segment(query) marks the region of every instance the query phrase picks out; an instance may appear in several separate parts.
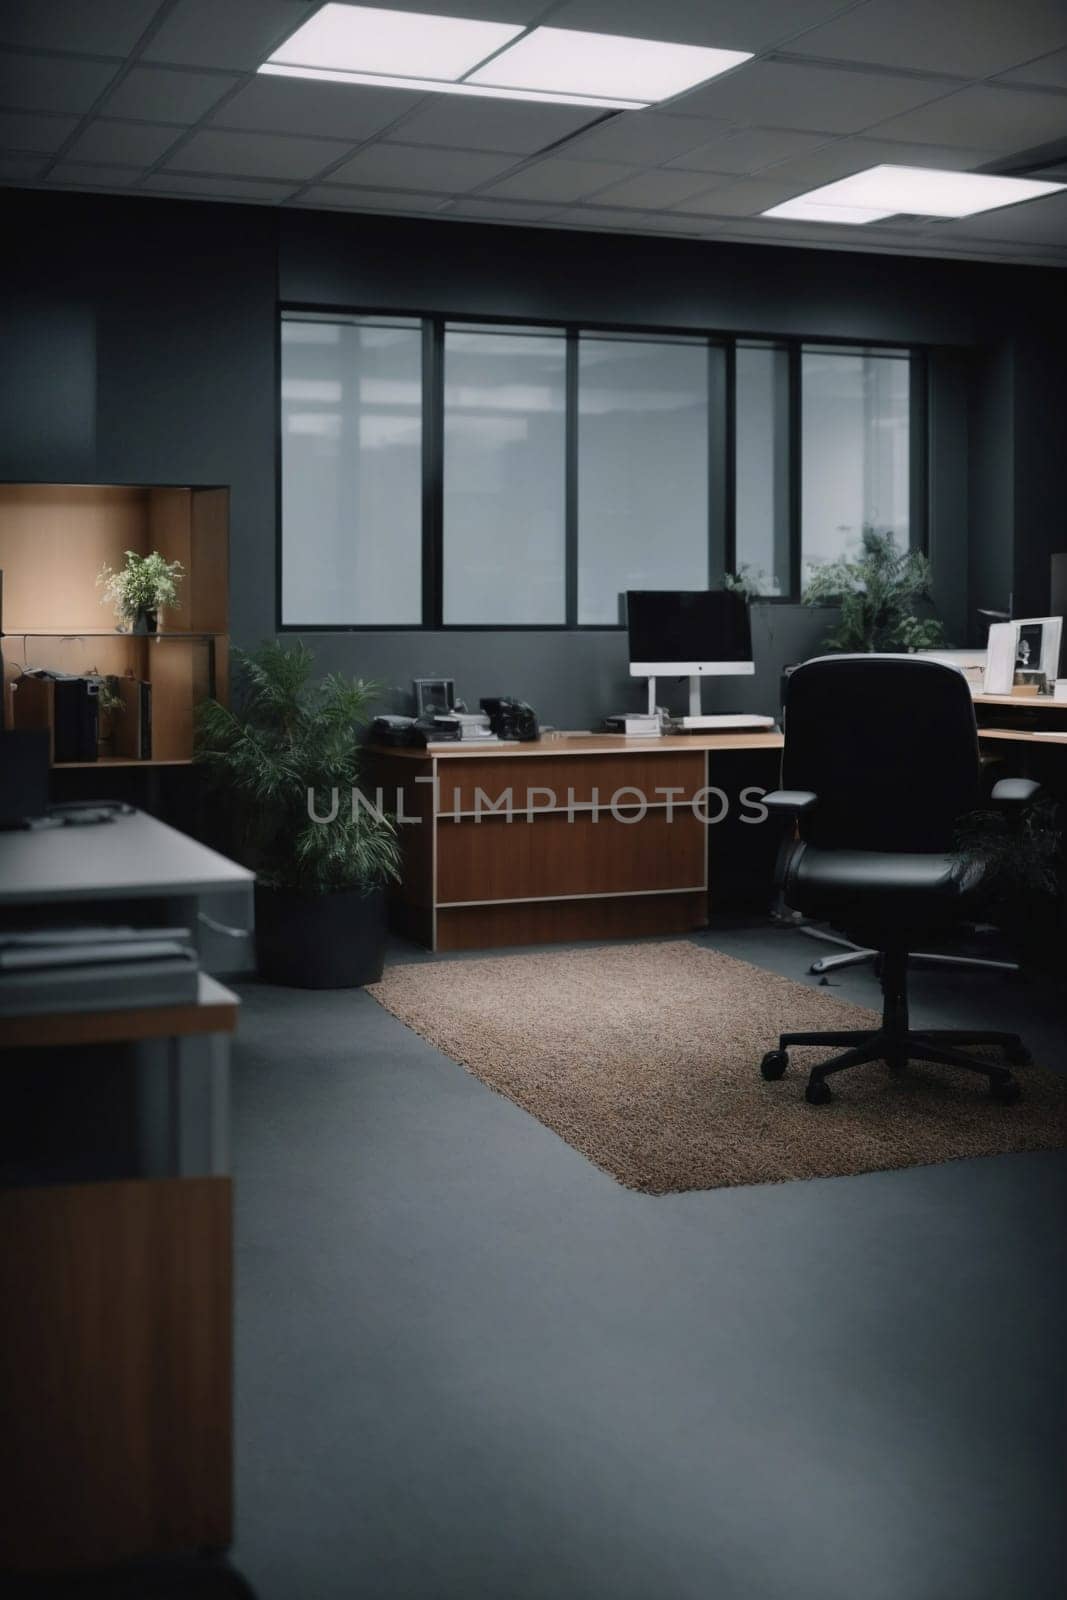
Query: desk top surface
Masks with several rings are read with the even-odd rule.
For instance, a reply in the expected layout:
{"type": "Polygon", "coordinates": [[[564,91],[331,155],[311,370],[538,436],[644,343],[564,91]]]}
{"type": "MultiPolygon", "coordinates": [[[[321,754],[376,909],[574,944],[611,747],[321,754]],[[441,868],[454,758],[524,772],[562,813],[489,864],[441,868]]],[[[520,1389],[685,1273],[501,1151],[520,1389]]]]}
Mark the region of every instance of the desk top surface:
{"type": "Polygon", "coordinates": [[[1008,695],[978,694],[973,697],[975,704],[1014,708],[1020,710],[1058,712],[1067,716],[1067,701],[1055,699],[1047,695],[1008,695]]]}
{"type": "Polygon", "coordinates": [[[1067,728],[1043,732],[1019,728],[1001,728],[979,727],[978,731],[980,742],[989,739],[1016,742],[1028,742],[1040,746],[1044,745],[1061,746],[1067,744],[1067,728]]]}
{"type": "Polygon", "coordinates": [[[141,811],[101,824],[0,832],[0,906],[46,902],[183,896],[192,896],[251,886],[255,874],[141,811]]]}
{"type": "Polygon", "coordinates": [[[784,739],[782,733],[737,730],[718,733],[675,734],[649,738],[627,737],[623,735],[577,731],[548,734],[535,741],[493,744],[469,743],[443,743],[424,748],[375,745],[371,747],[376,754],[414,760],[480,758],[589,756],[624,753],[645,755],[669,752],[697,752],[729,750],[775,750],[783,748],[784,739]]]}

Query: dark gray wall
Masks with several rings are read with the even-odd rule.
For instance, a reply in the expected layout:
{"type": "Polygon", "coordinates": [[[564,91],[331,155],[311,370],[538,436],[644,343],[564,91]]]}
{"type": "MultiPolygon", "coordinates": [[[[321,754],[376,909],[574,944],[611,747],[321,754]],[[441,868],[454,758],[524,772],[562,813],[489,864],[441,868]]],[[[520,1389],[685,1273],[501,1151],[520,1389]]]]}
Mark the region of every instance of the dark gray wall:
{"type": "Polygon", "coordinates": [[[1008,610],[1012,595],[1015,534],[1015,372],[1013,343],[1005,339],[997,344],[980,348],[972,354],[970,397],[970,472],[971,536],[969,543],[969,598],[973,609],[1008,610]]]}
{"type": "MultiPolygon", "coordinates": [[[[0,258],[0,475],[15,480],[221,482],[232,486],[232,618],[237,642],[248,644],[272,633],[275,624],[276,338],[278,303],[453,313],[925,343],[941,346],[931,412],[939,462],[933,478],[931,540],[941,601],[954,633],[997,590],[1004,570],[1027,574],[1027,604],[1039,611],[1047,598],[1047,553],[1059,543],[1060,450],[1067,408],[1063,360],[1057,376],[1041,335],[1063,323],[1063,276],[1039,269],[518,229],[109,197],[55,196],[7,190],[4,195],[5,250],[0,258]],[[970,469],[961,416],[965,396],[970,406],[970,469]],[[965,558],[968,517],[979,536],[965,558]]],[[[627,680],[624,637],[614,633],[405,633],[387,631],[312,635],[321,664],[380,678],[400,705],[412,675],[449,674],[469,700],[493,691],[521,694],[557,725],[587,725],[610,708],[641,704],[642,687],[627,680]]],[[[773,709],[780,665],[817,650],[828,618],[797,606],[756,608],[757,679],[727,681],[706,690],[706,704],[773,709]]]]}

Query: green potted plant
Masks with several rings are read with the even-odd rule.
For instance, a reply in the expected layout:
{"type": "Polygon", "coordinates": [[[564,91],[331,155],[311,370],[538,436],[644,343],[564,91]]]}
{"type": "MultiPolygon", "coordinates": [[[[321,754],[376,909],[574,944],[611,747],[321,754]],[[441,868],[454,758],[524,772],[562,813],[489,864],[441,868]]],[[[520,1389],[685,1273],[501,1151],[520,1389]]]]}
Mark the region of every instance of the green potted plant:
{"type": "Polygon", "coordinates": [[[259,973],[267,981],[309,988],[353,987],[375,981],[382,975],[386,932],[385,885],[399,876],[399,843],[393,818],[357,801],[361,761],[358,730],[366,721],[375,686],[337,673],[312,681],[313,658],[306,646],[267,642],[250,654],[236,649],[236,710],[209,699],[198,707],[197,758],[209,767],[230,808],[237,852],[256,873],[256,932],[259,973]]]}
{"type": "Polygon", "coordinates": [[[153,633],[157,632],[159,611],[178,606],[177,587],[184,577],[184,569],[179,561],[167,562],[157,550],[144,557],[132,550],[126,550],[125,566],[117,572],[108,564],[103,565],[96,582],[103,588],[102,604],[111,604],[122,621],[128,622],[133,633],[153,633]]]}
{"type": "Polygon", "coordinates": [[[824,649],[837,652],[907,652],[935,648],[943,642],[943,626],[936,617],[918,615],[918,608],[931,600],[930,568],[926,557],[916,551],[899,549],[890,532],[865,525],[862,531],[862,549],[855,561],[843,559],[815,569],[803,593],[803,603],[812,606],[840,605],[840,620],[824,641],[824,649]]]}
{"type": "Polygon", "coordinates": [[[101,756],[108,757],[114,754],[115,718],[125,712],[125,705],[117,690],[117,677],[104,675],[98,679],[97,711],[98,715],[98,751],[101,756]]]}
{"type": "Polygon", "coordinates": [[[1018,817],[992,809],[975,811],[961,818],[956,829],[956,854],[964,868],[981,872],[976,913],[1001,929],[1020,965],[1027,970],[1063,978],[1063,950],[1067,919],[1067,868],[1061,810],[1054,796],[1043,792],[1018,817]]]}

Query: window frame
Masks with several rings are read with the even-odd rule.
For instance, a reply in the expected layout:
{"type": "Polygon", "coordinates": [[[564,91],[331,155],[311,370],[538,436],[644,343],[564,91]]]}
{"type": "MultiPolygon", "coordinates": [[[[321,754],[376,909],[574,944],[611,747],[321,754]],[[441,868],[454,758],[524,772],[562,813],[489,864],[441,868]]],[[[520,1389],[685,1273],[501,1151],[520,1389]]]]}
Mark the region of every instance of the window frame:
{"type": "Polygon", "coordinates": [[[787,351],[789,399],[788,436],[789,593],[756,597],[755,604],[796,605],[801,598],[801,354],[812,347],[901,353],[910,364],[910,548],[928,555],[928,347],[895,340],[793,335],[545,317],[327,304],[311,302],[279,303],[275,331],[275,629],[278,634],[418,633],[623,633],[626,624],[582,623],[577,620],[579,558],[578,499],[578,347],[581,334],[703,342],[708,358],[708,559],[709,581],[736,568],[736,351],[739,345],[771,346],[787,351]],[[281,389],[282,324],[286,316],[416,319],[423,325],[422,520],[422,621],[413,623],[298,623],[282,621],[283,506],[283,435],[281,389]],[[443,622],[444,341],[446,325],[542,328],[565,336],[565,621],[558,623],[447,623],[443,622]]]}

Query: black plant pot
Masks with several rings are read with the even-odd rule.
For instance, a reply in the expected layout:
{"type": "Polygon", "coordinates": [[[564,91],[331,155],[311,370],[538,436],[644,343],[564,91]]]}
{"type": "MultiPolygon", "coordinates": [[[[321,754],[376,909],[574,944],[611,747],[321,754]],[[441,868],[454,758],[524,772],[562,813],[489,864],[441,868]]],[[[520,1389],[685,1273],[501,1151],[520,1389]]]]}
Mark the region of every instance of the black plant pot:
{"type": "Polygon", "coordinates": [[[351,988],[375,982],[382,976],[386,933],[386,896],[383,888],[365,893],[357,889],[315,896],[291,890],[257,886],[255,891],[257,964],[260,977],[266,982],[309,989],[351,988]]]}
{"type": "Polygon", "coordinates": [[[158,625],[158,610],[153,608],[139,611],[133,621],[132,632],[139,635],[150,634],[156,634],[158,625]]]}

